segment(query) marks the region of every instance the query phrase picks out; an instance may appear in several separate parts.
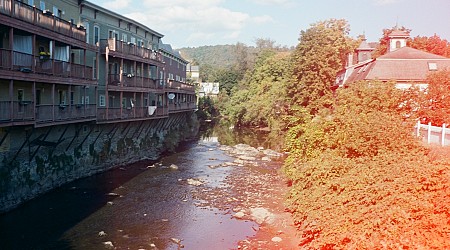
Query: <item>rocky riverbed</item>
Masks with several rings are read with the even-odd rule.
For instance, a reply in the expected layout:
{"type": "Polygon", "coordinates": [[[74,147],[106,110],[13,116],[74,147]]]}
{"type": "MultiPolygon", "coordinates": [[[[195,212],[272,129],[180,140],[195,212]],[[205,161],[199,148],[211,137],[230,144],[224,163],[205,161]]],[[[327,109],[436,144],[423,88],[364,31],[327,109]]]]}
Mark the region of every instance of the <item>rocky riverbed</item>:
{"type": "MultiPolygon", "coordinates": [[[[286,212],[284,204],[285,196],[288,189],[280,171],[283,155],[270,149],[256,148],[243,144],[232,146],[222,146],[218,147],[235,160],[217,164],[208,165],[211,169],[224,168],[233,168],[232,174],[226,176],[224,182],[217,186],[207,186],[207,180],[198,180],[194,183],[196,187],[192,192],[193,199],[197,200],[196,206],[206,209],[213,207],[230,214],[235,219],[253,221],[258,225],[252,228],[257,232],[255,236],[242,240],[238,244],[237,249],[297,249],[299,243],[295,234],[296,233],[290,213],[286,212]]],[[[211,158],[209,161],[213,162],[217,159],[211,158]]]]}

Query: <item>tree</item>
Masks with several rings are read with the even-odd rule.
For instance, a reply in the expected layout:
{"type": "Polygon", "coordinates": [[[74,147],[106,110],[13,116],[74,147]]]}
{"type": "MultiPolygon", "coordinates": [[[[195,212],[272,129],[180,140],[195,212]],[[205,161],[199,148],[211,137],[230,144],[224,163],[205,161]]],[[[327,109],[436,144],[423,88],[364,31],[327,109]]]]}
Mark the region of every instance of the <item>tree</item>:
{"type": "Polygon", "coordinates": [[[289,206],[302,239],[301,247],[308,249],[380,249],[389,248],[408,249],[412,248],[429,249],[446,249],[450,247],[447,233],[450,204],[442,201],[450,198],[450,189],[448,185],[450,171],[449,162],[437,162],[410,132],[415,119],[407,116],[409,109],[405,109],[403,103],[408,100],[404,92],[395,88],[395,83],[371,82],[358,82],[337,90],[334,109],[331,115],[319,116],[291,128],[286,137],[286,150],[290,153],[283,168],[292,182],[292,189],[288,198],[289,206]]]}
{"type": "Polygon", "coordinates": [[[442,126],[442,124],[450,124],[450,69],[445,69],[429,74],[427,78],[428,87],[426,93],[424,93],[421,103],[418,116],[422,118],[422,122],[430,122],[436,126],[442,126]]]}
{"type": "Polygon", "coordinates": [[[347,22],[342,19],[332,19],[320,22],[313,24],[310,28],[305,31],[301,31],[299,42],[293,54],[293,79],[289,87],[289,96],[294,103],[308,108],[312,114],[316,114],[321,108],[326,107],[330,109],[332,93],[330,89],[335,80],[337,72],[344,67],[347,54],[352,51],[351,40],[348,36],[349,30],[347,22]]]}
{"type": "Polygon", "coordinates": [[[442,40],[439,36],[435,34],[434,36],[430,37],[422,36],[418,36],[414,38],[409,42],[409,46],[413,48],[417,49],[431,53],[447,57],[450,57],[450,44],[446,39],[442,40]]]}

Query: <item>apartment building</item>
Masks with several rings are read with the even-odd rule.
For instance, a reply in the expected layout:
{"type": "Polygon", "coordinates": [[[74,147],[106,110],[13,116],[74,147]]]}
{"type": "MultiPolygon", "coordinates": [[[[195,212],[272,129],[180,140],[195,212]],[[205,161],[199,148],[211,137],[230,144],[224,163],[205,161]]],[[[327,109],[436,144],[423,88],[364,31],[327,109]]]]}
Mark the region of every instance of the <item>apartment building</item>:
{"type": "Polygon", "coordinates": [[[97,79],[93,73],[96,66],[87,57],[88,53],[97,57],[97,49],[94,45],[86,43],[86,33],[84,28],[76,24],[78,9],[78,1],[34,1],[0,0],[0,7],[0,117],[0,127],[5,127],[17,125],[32,125],[36,127],[96,120],[96,91],[97,79]]]}
{"type": "MultiPolygon", "coordinates": [[[[188,111],[194,109],[194,87],[185,83],[185,70],[187,62],[167,45],[163,45],[161,39],[163,35],[134,20],[125,17],[87,1],[83,1],[80,5],[80,21],[86,29],[86,43],[99,47],[100,55],[98,65],[98,100],[97,123],[106,123],[163,118],[168,116],[170,112],[188,111]]],[[[92,53],[87,56],[95,64],[96,56],[92,53]]]]}

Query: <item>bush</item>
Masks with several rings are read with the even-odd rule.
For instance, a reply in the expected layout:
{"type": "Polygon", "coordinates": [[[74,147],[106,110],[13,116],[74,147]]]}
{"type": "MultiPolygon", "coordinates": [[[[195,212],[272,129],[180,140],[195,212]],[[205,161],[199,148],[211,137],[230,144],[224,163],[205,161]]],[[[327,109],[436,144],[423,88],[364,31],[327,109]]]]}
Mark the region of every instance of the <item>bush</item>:
{"type": "Polygon", "coordinates": [[[449,163],[423,147],[413,135],[413,119],[407,115],[408,110],[404,104],[404,92],[396,89],[393,83],[370,83],[361,82],[336,92],[336,101],[332,115],[317,117],[308,122],[292,127],[287,135],[286,148],[291,154],[286,161],[284,168],[293,185],[287,200],[302,238],[302,246],[306,248],[319,249],[359,249],[406,248],[441,249],[450,247],[448,240],[450,207],[447,201],[450,197],[449,182],[450,178],[449,163]]]}

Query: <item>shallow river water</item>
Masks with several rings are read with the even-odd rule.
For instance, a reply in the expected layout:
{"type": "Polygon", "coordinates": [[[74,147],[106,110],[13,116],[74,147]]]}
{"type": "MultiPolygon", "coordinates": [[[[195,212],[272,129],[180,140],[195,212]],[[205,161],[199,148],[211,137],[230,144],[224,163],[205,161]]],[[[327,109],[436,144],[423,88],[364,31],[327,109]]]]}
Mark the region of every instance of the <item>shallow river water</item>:
{"type": "Polygon", "coordinates": [[[0,216],[0,249],[181,249],[237,249],[238,242],[254,235],[258,225],[254,222],[246,220],[238,220],[232,217],[231,207],[217,207],[195,195],[212,189],[227,190],[230,182],[224,181],[233,174],[234,168],[211,168],[211,166],[234,160],[219,149],[219,142],[229,144],[238,143],[229,136],[221,140],[217,132],[210,132],[197,141],[186,143],[179,148],[177,153],[164,157],[159,162],[141,162],[137,163],[73,182],[29,202],[10,212],[0,216]],[[188,179],[204,180],[204,184],[200,187],[188,184],[188,179]]]}

